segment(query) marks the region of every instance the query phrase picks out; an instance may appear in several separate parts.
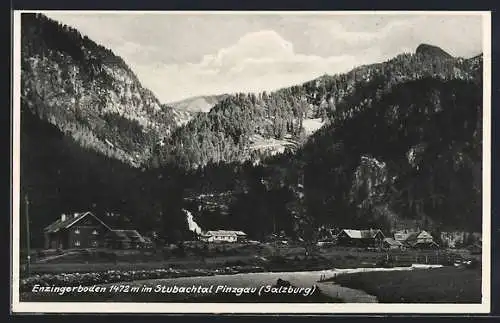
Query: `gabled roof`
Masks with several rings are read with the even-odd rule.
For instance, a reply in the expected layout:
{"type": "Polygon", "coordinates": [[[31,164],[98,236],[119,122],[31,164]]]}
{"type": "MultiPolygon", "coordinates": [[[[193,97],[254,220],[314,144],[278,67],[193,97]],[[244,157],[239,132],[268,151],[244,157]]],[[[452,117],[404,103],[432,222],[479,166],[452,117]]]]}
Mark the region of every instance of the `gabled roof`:
{"type": "Polygon", "coordinates": [[[409,234],[408,235],[405,240],[406,241],[413,241],[418,239],[422,234],[427,235],[432,237],[432,235],[426,231],[424,230],[417,232],[413,232],[409,234]]]}
{"type": "Polygon", "coordinates": [[[403,246],[403,244],[399,241],[396,240],[392,238],[386,238],[385,237],[384,242],[387,243],[392,246],[403,246]]]}
{"type": "Polygon", "coordinates": [[[412,246],[416,247],[414,246],[425,245],[432,245],[439,246],[435,241],[431,241],[427,242],[427,241],[425,242],[419,242],[413,243],[415,244],[412,246]]]}
{"type": "Polygon", "coordinates": [[[60,218],[51,224],[44,228],[44,232],[50,233],[54,233],[59,231],[63,229],[67,229],[69,228],[87,216],[91,216],[101,223],[104,226],[110,230],[112,229],[108,226],[101,220],[92,213],[88,211],[86,212],[82,212],[78,213],[68,214],[66,219],[63,222],[60,218]]]}
{"type": "Polygon", "coordinates": [[[342,230],[345,234],[351,238],[356,238],[360,239],[362,238],[362,234],[360,230],[357,230],[346,229],[342,230]]]}
{"type": "Polygon", "coordinates": [[[137,230],[111,230],[111,233],[116,235],[118,237],[123,240],[129,241],[130,240],[137,240],[140,242],[146,242],[146,240],[140,234],[137,230]]]}
{"type": "Polygon", "coordinates": [[[382,231],[378,229],[376,230],[359,230],[345,229],[341,232],[345,232],[347,236],[348,236],[353,239],[362,239],[373,238],[379,233],[383,235],[382,231]]]}
{"type": "Polygon", "coordinates": [[[414,232],[410,233],[406,236],[405,241],[408,241],[417,240],[419,233],[420,232],[414,232]]]}

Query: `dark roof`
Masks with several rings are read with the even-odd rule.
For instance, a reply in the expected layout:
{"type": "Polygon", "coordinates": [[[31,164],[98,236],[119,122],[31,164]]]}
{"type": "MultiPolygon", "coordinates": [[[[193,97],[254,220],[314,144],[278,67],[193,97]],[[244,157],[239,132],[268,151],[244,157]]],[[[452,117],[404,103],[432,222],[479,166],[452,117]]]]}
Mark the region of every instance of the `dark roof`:
{"type": "Polygon", "coordinates": [[[412,246],[422,246],[420,245],[426,246],[431,245],[440,246],[434,241],[430,241],[428,242],[417,242],[412,246]]]}
{"type": "Polygon", "coordinates": [[[137,240],[140,242],[146,242],[146,240],[140,234],[137,230],[111,230],[111,234],[112,233],[118,237],[123,240],[137,240]]]}
{"type": "Polygon", "coordinates": [[[403,244],[399,241],[396,240],[392,238],[385,238],[384,241],[385,242],[392,246],[402,246],[403,244]]]}
{"type": "Polygon", "coordinates": [[[50,233],[54,233],[60,231],[61,229],[65,229],[69,228],[84,218],[88,216],[92,216],[106,227],[110,229],[107,225],[93,214],[91,212],[87,211],[88,212],[82,212],[70,214],[66,214],[66,218],[63,222],[60,218],[54,222],[44,228],[44,232],[50,233]]]}
{"type": "Polygon", "coordinates": [[[417,238],[420,233],[421,232],[413,232],[411,233],[410,233],[406,236],[405,241],[412,241],[417,240],[417,238]]]}
{"type": "Polygon", "coordinates": [[[421,230],[421,231],[409,233],[407,237],[406,235],[405,241],[409,241],[407,242],[413,241],[417,241],[419,236],[423,233],[425,233],[430,234],[427,231],[423,230],[421,230]]]}

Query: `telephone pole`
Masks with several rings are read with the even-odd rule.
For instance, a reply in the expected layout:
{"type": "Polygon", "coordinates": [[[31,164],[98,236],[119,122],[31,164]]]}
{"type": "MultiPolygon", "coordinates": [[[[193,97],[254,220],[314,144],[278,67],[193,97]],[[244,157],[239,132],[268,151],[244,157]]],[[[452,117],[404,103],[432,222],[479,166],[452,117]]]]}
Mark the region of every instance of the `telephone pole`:
{"type": "Polygon", "coordinates": [[[26,270],[28,277],[30,274],[30,247],[30,231],[29,222],[30,224],[29,217],[29,203],[28,196],[26,193],[25,198],[25,206],[26,226],[26,239],[27,257],[26,270]]]}

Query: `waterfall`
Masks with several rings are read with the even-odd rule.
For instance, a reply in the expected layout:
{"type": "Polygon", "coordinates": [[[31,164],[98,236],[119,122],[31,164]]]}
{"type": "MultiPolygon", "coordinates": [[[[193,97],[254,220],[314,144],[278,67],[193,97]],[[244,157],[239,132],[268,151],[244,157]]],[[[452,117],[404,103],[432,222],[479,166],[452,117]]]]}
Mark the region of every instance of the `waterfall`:
{"type": "Polygon", "coordinates": [[[189,230],[196,233],[197,234],[201,234],[202,232],[202,230],[200,226],[194,221],[192,213],[190,211],[183,209],[183,210],[186,215],[186,219],[188,224],[189,230]]]}

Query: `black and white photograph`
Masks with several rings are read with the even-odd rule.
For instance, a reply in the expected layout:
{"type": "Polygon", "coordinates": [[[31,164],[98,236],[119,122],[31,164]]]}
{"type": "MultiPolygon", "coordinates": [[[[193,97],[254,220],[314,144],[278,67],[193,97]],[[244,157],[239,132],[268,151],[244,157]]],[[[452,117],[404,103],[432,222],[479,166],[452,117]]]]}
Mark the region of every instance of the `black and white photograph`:
{"type": "Polygon", "coordinates": [[[488,313],[490,309],[490,202],[491,12],[405,11],[67,11],[14,11],[13,59],[12,244],[12,312],[85,313],[488,313]]]}

